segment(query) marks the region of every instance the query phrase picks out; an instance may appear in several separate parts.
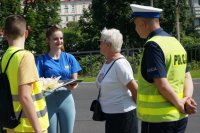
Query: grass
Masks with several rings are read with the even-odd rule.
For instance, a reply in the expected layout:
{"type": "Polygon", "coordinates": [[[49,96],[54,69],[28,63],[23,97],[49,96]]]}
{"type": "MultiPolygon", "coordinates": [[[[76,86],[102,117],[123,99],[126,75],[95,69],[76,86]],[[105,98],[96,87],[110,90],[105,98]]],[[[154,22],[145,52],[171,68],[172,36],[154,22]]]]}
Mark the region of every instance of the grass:
{"type": "MultiPolygon", "coordinates": [[[[86,76],[79,76],[78,79],[82,79],[84,83],[85,82],[95,82],[96,81],[96,77],[86,76]]],[[[200,70],[190,70],[190,72],[192,76],[192,78],[200,78],[200,70]]]]}
{"type": "Polygon", "coordinates": [[[200,78],[200,70],[191,70],[190,72],[192,76],[192,78],[200,78]]]}
{"type": "Polygon", "coordinates": [[[82,79],[84,83],[85,82],[95,82],[96,81],[96,77],[86,76],[78,76],[78,79],[82,79]]]}

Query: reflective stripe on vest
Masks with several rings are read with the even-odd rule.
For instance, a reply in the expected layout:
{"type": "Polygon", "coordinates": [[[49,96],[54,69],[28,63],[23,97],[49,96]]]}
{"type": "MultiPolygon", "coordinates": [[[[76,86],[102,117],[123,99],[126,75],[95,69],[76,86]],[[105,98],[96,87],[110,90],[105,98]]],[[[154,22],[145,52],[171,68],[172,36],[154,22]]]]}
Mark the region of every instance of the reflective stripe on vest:
{"type": "MultiPolygon", "coordinates": [[[[33,101],[38,101],[42,99],[43,101],[43,93],[40,93],[32,96],[33,101]]],[[[37,111],[37,115],[38,117],[42,117],[45,116],[46,112],[47,114],[47,110],[46,106],[43,110],[37,111]]],[[[14,102],[19,102],[19,100],[18,95],[13,95],[12,97],[14,102]]],[[[20,112],[20,111],[16,112],[15,111],[16,116],[19,116],[20,112]]],[[[21,117],[23,118],[27,118],[26,117],[23,112],[21,117]]]]}
{"type": "MultiPolygon", "coordinates": [[[[11,59],[10,64],[8,67],[7,72],[8,78],[10,82],[11,91],[13,99],[13,105],[16,116],[18,116],[22,108],[22,106],[19,101],[18,94],[18,69],[21,61],[25,53],[29,51],[21,51],[17,53],[16,53],[14,57],[11,59]]],[[[42,89],[41,91],[42,86],[40,82],[38,81],[34,82],[33,82],[31,86],[32,88],[31,94],[36,112],[38,117],[39,122],[42,129],[42,130],[46,130],[48,128],[49,124],[47,109],[45,99],[42,95],[42,89]]],[[[34,130],[29,121],[27,117],[28,116],[25,116],[24,112],[22,112],[22,116],[20,119],[20,124],[15,128],[14,129],[15,132],[34,132],[34,130]]],[[[17,50],[19,49],[16,47],[9,47],[4,55],[3,59],[2,60],[2,68],[5,69],[5,65],[7,61],[11,54],[17,50]]],[[[32,69],[38,69],[34,65],[32,69]]],[[[26,54],[30,54],[32,53],[28,53],[26,54]]]]}
{"type": "MultiPolygon", "coordinates": [[[[39,93],[39,94],[32,95],[33,102],[34,101],[35,101],[39,100],[43,98],[43,93],[39,93]]],[[[14,102],[19,101],[18,95],[12,95],[13,102],[14,101],[16,101],[14,102]]]]}
{"type": "MultiPolygon", "coordinates": [[[[44,109],[37,112],[36,111],[38,118],[45,116],[47,112],[47,107],[44,108],[44,109]]],[[[23,112],[21,118],[27,118],[23,112]]],[[[15,112],[15,115],[18,116],[19,116],[20,112],[15,112]]]]}
{"type": "MultiPolygon", "coordinates": [[[[138,94],[138,97],[140,101],[147,102],[149,101],[154,102],[166,102],[167,100],[161,95],[146,95],[138,94]]],[[[183,93],[180,93],[176,95],[180,98],[179,99],[183,98],[183,93]]]]}
{"type": "MultiPolygon", "coordinates": [[[[138,75],[138,80],[139,88],[138,86],[137,105],[137,111],[138,119],[139,117],[142,121],[151,122],[166,122],[179,120],[185,117],[186,115],[179,112],[180,111],[163,97],[155,86],[154,83],[150,83],[146,81],[143,77],[141,73],[141,70],[139,70],[138,75]]],[[[163,51],[165,58],[167,77],[169,84],[171,85],[178,97],[178,98],[182,99],[183,98],[183,94],[184,82],[186,66],[187,58],[186,53],[184,49],[180,43],[173,37],[157,36],[151,38],[151,39],[146,42],[148,42],[152,41],[157,43],[163,51]]],[[[140,65],[139,69],[141,69],[141,62],[140,65]]]]}

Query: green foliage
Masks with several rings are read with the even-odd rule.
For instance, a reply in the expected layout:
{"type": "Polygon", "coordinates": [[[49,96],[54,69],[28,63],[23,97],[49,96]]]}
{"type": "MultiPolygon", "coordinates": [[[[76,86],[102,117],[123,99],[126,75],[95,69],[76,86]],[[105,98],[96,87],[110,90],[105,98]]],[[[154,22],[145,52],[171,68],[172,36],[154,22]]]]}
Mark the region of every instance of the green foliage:
{"type": "Polygon", "coordinates": [[[139,66],[142,55],[140,51],[139,53],[135,54],[133,52],[133,55],[129,55],[123,54],[129,62],[130,63],[134,74],[138,74],[137,73],[139,70],[139,66]]]}
{"type": "Polygon", "coordinates": [[[200,70],[192,70],[190,71],[192,78],[200,78],[200,70]]]}
{"type": "Polygon", "coordinates": [[[25,14],[24,14],[29,26],[31,27],[31,30],[29,34],[29,37],[26,42],[26,47],[27,49],[35,51],[38,55],[47,51],[46,43],[46,39],[45,34],[47,27],[52,24],[56,24],[60,22],[58,11],[60,5],[60,1],[58,0],[46,2],[43,0],[39,0],[35,3],[32,3],[25,5],[26,10],[25,14]]]}
{"type": "Polygon", "coordinates": [[[193,60],[191,61],[193,62],[188,63],[188,66],[189,70],[200,70],[200,62],[193,60]]]}
{"type": "MultiPolygon", "coordinates": [[[[25,44],[26,49],[31,50],[29,51],[34,51],[38,54],[40,54],[46,52],[45,32],[46,29],[48,25],[58,23],[60,22],[60,20],[58,12],[60,5],[60,0],[51,0],[47,2],[43,0],[38,0],[35,2],[26,3],[23,8],[22,8],[20,4],[20,0],[1,0],[0,3],[0,17],[1,15],[0,23],[0,27],[2,27],[5,19],[8,15],[15,14],[23,15],[27,21],[28,24],[30,28],[29,31],[29,36],[26,41],[26,46],[25,44]]],[[[3,48],[7,49],[7,43],[3,42],[3,48]]]]}
{"type": "Polygon", "coordinates": [[[92,76],[97,76],[97,75],[101,68],[104,61],[104,60],[103,56],[99,55],[90,55],[92,56],[88,55],[90,56],[81,57],[79,61],[80,64],[82,68],[81,75],[92,76]]]}
{"type": "Polygon", "coordinates": [[[181,43],[183,46],[190,47],[191,47],[195,45],[200,44],[200,38],[196,36],[185,36],[181,39],[181,43]]]}
{"type": "MultiPolygon", "coordinates": [[[[77,58],[82,68],[82,70],[80,74],[82,77],[87,76],[97,76],[97,75],[100,70],[102,66],[105,61],[105,58],[101,55],[97,54],[99,55],[90,55],[84,56],[84,57],[79,55],[79,58],[77,58]]],[[[139,53],[132,55],[131,54],[127,55],[128,54],[124,53],[123,54],[129,62],[130,63],[133,70],[133,73],[136,74],[137,74],[137,73],[139,69],[139,65],[141,57],[141,53],[139,53]]]]}
{"type": "Polygon", "coordinates": [[[87,12],[85,9],[84,14],[81,18],[79,22],[80,24],[80,28],[83,39],[84,40],[80,45],[84,47],[84,49],[91,50],[97,50],[99,49],[98,45],[98,41],[100,37],[100,33],[103,29],[104,27],[111,28],[116,28],[120,30],[124,37],[124,43],[123,48],[129,48],[134,46],[132,45],[138,46],[142,44],[144,42],[140,43],[138,43],[139,41],[138,40],[142,41],[141,40],[136,33],[134,29],[134,25],[133,24],[129,22],[130,18],[131,11],[130,4],[133,1],[131,0],[94,0],[92,1],[92,5],[87,12]]]}
{"type": "MultiPolygon", "coordinates": [[[[92,5],[87,9],[89,10],[84,9],[84,13],[79,22],[69,22],[67,25],[68,29],[64,29],[64,33],[65,47],[67,51],[80,51],[99,50],[98,42],[100,35],[101,30],[105,27],[110,28],[116,28],[120,30],[123,35],[124,40],[124,44],[122,48],[127,48],[140,47],[144,44],[145,40],[140,39],[134,29],[135,28],[133,23],[128,23],[132,12],[130,6],[131,3],[135,3],[145,5],[150,5],[150,0],[109,0],[92,0],[92,5]]],[[[60,0],[48,0],[48,3],[44,0],[37,0],[36,2],[28,3],[22,9],[20,4],[20,0],[0,0],[0,27],[2,27],[5,19],[8,15],[15,14],[20,14],[24,16],[27,20],[28,24],[31,28],[29,35],[26,42],[26,49],[36,51],[37,55],[46,52],[47,49],[46,44],[45,34],[47,26],[51,24],[60,23],[60,18],[58,12],[60,5],[60,0]]],[[[185,0],[179,0],[180,20],[181,42],[184,46],[200,43],[199,34],[195,32],[192,26],[193,16],[189,17],[189,8],[185,0]]],[[[154,0],[154,7],[162,8],[164,10],[162,14],[161,21],[161,26],[169,33],[176,36],[176,11],[176,5],[175,1],[163,0],[154,0]]],[[[7,45],[5,41],[3,41],[3,49],[7,48],[7,45]]]]}
{"type": "MultiPolygon", "coordinates": [[[[19,2],[19,0],[0,0],[0,30],[2,26],[3,28],[4,22],[4,21],[6,18],[7,17],[10,15],[15,14],[20,14],[22,13],[21,6],[19,2]]],[[[8,46],[6,41],[4,38],[2,42],[1,41],[3,50],[7,49],[8,46]]]]}
{"type": "Polygon", "coordinates": [[[139,70],[140,61],[142,57],[142,55],[143,54],[139,53],[135,55],[134,58],[134,65],[132,67],[134,74],[137,74],[139,70]]]}
{"type": "Polygon", "coordinates": [[[70,21],[72,22],[68,22],[67,25],[68,29],[72,29],[76,30],[79,26],[79,23],[74,21],[70,21]]]}
{"type": "Polygon", "coordinates": [[[75,52],[79,51],[82,47],[81,45],[77,45],[81,42],[82,42],[82,37],[79,30],[72,28],[67,28],[69,29],[65,29],[64,32],[64,43],[65,49],[66,51],[75,52]]]}
{"type": "MultiPolygon", "coordinates": [[[[156,7],[163,9],[163,12],[161,14],[161,19],[160,17],[161,23],[161,25],[165,30],[166,31],[172,35],[176,36],[176,7],[178,6],[179,10],[179,17],[180,27],[181,35],[184,35],[186,32],[187,34],[191,33],[191,28],[192,24],[191,22],[193,21],[192,18],[189,13],[189,5],[188,5],[186,0],[178,0],[178,5],[177,4],[175,0],[174,1],[168,0],[154,0],[153,2],[153,6],[156,7]]],[[[141,3],[145,5],[150,5],[150,1],[142,0],[139,2],[136,3],[142,4],[141,3]]]]}
{"type": "Polygon", "coordinates": [[[83,10],[84,13],[83,16],[80,17],[79,23],[79,27],[81,32],[82,40],[79,44],[81,46],[80,49],[81,50],[83,51],[96,50],[98,49],[98,42],[100,33],[98,29],[97,30],[97,25],[95,23],[92,18],[92,11],[90,6],[89,9],[90,10],[83,10]]]}
{"type": "Polygon", "coordinates": [[[0,26],[1,28],[4,24],[4,20],[5,20],[7,16],[14,14],[20,14],[22,13],[21,6],[19,0],[0,0],[0,19],[1,17],[0,22],[0,26]]]}
{"type": "MultiPolygon", "coordinates": [[[[144,44],[145,40],[140,39],[134,29],[134,24],[129,22],[130,17],[132,12],[130,6],[131,3],[133,3],[145,5],[150,5],[150,1],[144,0],[137,1],[135,0],[92,0],[92,5],[90,9],[89,7],[89,11],[85,11],[83,16],[79,22],[80,22],[81,32],[83,37],[85,41],[81,45],[89,50],[97,50],[97,44],[96,39],[97,41],[100,35],[100,31],[105,27],[110,28],[116,28],[120,30],[123,35],[124,39],[124,43],[123,48],[141,47],[144,44]],[[91,47],[94,46],[96,47],[91,47]]],[[[161,25],[166,31],[172,35],[176,36],[176,5],[175,1],[163,0],[154,0],[154,6],[160,8],[164,10],[162,14],[161,21],[161,25]]],[[[189,16],[189,8],[186,2],[187,1],[181,1],[179,0],[179,1],[180,25],[181,37],[183,38],[187,35],[188,37],[190,33],[194,31],[192,28],[192,17],[189,16]]]]}
{"type": "Polygon", "coordinates": [[[95,82],[96,78],[96,76],[84,76],[80,75],[79,77],[78,75],[78,79],[84,80],[82,81],[84,82],[95,82]]]}
{"type": "MultiPolygon", "coordinates": [[[[94,82],[95,80],[95,78],[100,70],[104,61],[104,60],[103,56],[97,55],[92,55],[90,56],[81,57],[79,61],[79,62],[83,70],[82,71],[80,74],[81,75],[80,79],[82,79],[86,82],[94,82]]],[[[125,56],[127,60],[128,60],[132,67],[135,78],[137,78],[137,74],[139,70],[139,65],[141,58],[142,54],[141,53],[137,53],[139,54],[133,55],[125,56]]],[[[198,61],[192,60],[189,64],[188,62],[189,71],[190,71],[193,78],[200,78],[200,62],[198,61]]]]}

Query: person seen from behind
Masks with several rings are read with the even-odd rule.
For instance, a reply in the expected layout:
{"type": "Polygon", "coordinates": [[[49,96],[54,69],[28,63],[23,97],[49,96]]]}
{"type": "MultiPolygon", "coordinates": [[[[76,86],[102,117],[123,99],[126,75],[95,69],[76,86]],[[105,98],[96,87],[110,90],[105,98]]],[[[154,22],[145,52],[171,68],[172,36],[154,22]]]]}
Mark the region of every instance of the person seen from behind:
{"type": "MultiPolygon", "coordinates": [[[[61,77],[60,80],[77,79],[78,77],[78,73],[81,69],[81,68],[78,62],[73,55],[68,53],[64,52],[64,48],[63,33],[61,28],[57,25],[52,25],[47,29],[46,36],[47,44],[48,48],[48,52],[43,55],[39,56],[36,60],[36,64],[38,69],[39,76],[42,77],[46,78],[57,77],[61,77]]],[[[46,98],[48,113],[49,114],[50,126],[48,129],[48,133],[57,133],[58,128],[60,133],[73,133],[74,124],[75,120],[75,105],[71,90],[75,89],[79,85],[76,83],[74,83],[67,86],[58,88],[53,91],[49,91],[44,93],[46,98]],[[59,129],[58,126],[58,122],[59,124],[59,129]]]]}
{"type": "Polygon", "coordinates": [[[137,127],[136,108],[136,104],[137,88],[138,86],[133,76],[133,72],[130,64],[124,56],[120,53],[123,42],[123,37],[119,30],[113,28],[109,29],[104,28],[101,32],[100,43],[100,53],[105,57],[106,61],[103,65],[96,79],[97,88],[100,89],[100,99],[99,99],[101,106],[102,110],[105,114],[106,119],[105,126],[105,133],[137,133],[138,128],[137,127]]]}
{"type": "Polygon", "coordinates": [[[28,35],[27,26],[25,19],[19,15],[11,15],[6,18],[4,28],[3,27],[4,36],[7,41],[9,45],[8,49],[6,51],[3,56],[1,65],[3,72],[5,68],[9,58],[16,51],[21,49],[22,51],[17,52],[12,58],[7,69],[6,73],[8,77],[10,84],[14,107],[15,115],[18,116],[22,109],[22,114],[20,120],[20,124],[13,129],[7,129],[7,133],[22,133],[20,132],[27,133],[47,133],[47,129],[49,125],[48,115],[45,100],[43,96],[42,89],[42,85],[40,84],[34,57],[32,53],[24,49],[25,41],[28,35]]]}
{"type": "Polygon", "coordinates": [[[189,71],[187,67],[187,54],[185,50],[178,40],[164,31],[160,26],[159,20],[162,9],[146,6],[131,4],[131,7],[133,12],[131,22],[135,23],[135,29],[140,37],[147,40],[145,44],[140,65],[140,69],[138,79],[137,109],[137,114],[138,118],[142,120],[142,133],[184,133],[187,125],[188,119],[187,114],[192,114],[196,112],[196,104],[193,98],[192,100],[193,88],[193,84],[191,76],[189,71]]]}

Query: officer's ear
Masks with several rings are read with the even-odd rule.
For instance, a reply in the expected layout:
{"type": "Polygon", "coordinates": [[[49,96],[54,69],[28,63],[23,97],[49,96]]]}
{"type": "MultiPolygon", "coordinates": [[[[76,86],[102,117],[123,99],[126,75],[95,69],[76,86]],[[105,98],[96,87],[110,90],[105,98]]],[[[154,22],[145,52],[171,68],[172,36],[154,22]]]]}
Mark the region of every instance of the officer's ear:
{"type": "Polygon", "coordinates": [[[24,34],[25,34],[25,39],[29,38],[28,37],[28,30],[26,30],[24,34]]]}

